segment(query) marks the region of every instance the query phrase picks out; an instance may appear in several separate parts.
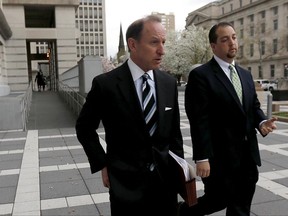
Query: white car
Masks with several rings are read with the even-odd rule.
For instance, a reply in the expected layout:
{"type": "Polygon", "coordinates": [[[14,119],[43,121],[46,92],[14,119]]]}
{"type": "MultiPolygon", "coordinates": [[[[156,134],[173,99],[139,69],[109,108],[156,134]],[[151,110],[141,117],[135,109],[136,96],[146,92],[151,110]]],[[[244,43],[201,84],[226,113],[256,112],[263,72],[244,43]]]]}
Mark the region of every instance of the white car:
{"type": "Polygon", "coordinates": [[[269,81],[268,79],[255,79],[257,80],[253,80],[258,83],[259,83],[261,88],[266,91],[272,91],[277,89],[277,83],[269,81]]]}

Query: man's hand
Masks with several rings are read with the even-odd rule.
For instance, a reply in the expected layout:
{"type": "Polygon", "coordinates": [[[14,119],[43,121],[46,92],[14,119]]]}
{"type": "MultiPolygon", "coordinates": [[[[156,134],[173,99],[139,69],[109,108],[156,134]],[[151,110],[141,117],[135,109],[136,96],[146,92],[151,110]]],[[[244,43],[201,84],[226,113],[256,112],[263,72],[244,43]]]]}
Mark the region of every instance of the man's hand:
{"type": "Polygon", "coordinates": [[[275,117],[271,117],[273,118],[269,119],[261,124],[260,127],[261,134],[264,136],[270,133],[271,131],[272,133],[274,129],[277,129],[277,127],[275,123],[275,121],[278,119],[275,117]]]}
{"type": "Polygon", "coordinates": [[[104,167],[101,171],[102,176],[102,180],[104,187],[110,188],[110,183],[108,175],[107,167],[104,167]]]}
{"type": "Polygon", "coordinates": [[[197,161],[196,166],[196,175],[203,178],[208,177],[210,174],[210,166],[209,161],[197,161]]]}

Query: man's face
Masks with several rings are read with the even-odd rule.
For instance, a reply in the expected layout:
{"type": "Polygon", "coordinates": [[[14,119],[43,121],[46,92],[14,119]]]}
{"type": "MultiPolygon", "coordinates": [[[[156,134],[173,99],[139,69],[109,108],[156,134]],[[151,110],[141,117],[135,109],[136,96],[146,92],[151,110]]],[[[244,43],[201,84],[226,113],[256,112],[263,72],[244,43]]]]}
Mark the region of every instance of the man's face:
{"type": "Polygon", "coordinates": [[[132,46],[130,46],[131,51],[130,55],[132,60],[144,71],[153,70],[159,68],[162,60],[162,56],[164,55],[164,46],[166,39],[166,33],[165,29],[161,23],[155,22],[148,22],[144,24],[144,28],[141,35],[140,40],[138,41],[131,39],[132,46]]]}
{"type": "Polygon", "coordinates": [[[217,42],[215,43],[211,43],[211,45],[213,52],[216,56],[229,63],[232,63],[233,60],[236,56],[238,49],[238,43],[235,31],[234,30],[231,26],[226,26],[224,27],[220,27],[216,30],[217,38],[217,42]]]}

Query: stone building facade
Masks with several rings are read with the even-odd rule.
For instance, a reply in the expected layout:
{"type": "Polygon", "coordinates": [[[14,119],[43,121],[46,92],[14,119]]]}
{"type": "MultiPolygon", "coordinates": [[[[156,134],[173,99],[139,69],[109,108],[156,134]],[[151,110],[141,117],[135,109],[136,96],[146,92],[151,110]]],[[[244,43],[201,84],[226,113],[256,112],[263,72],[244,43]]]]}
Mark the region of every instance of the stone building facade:
{"type": "Polygon", "coordinates": [[[288,80],[288,0],[279,0],[275,1],[269,0],[218,0],[210,3],[188,14],[186,21],[186,27],[193,24],[196,26],[201,26],[207,29],[211,28],[213,24],[222,21],[226,21],[233,24],[237,33],[239,45],[239,49],[237,58],[237,62],[244,67],[251,71],[254,79],[284,80],[288,80]]]}
{"type": "MultiPolygon", "coordinates": [[[[71,68],[77,64],[76,39],[79,35],[79,31],[75,26],[75,13],[79,5],[79,0],[0,0],[1,6],[1,11],[0,16],[2,13],[1,21],[5,20],[5,26],[0,25],[3,32],[0,31],[0,67],[1,71],[0,76],[0,85],[8,86],[11,91],[25,91],[33,79],[32,75],[31,62],[34,60],[49,60],[50,73],[51,79],[56,82],[58,75],[71,68]],[[37,42],[47,42],[48,46],[49,52],[44,54],[32,54],[30,44],[37,42]],[[10,28],[11,35],[8,33],[10,28]]],[[[2,91],[0,86],[0,92],[2,91]]]]}

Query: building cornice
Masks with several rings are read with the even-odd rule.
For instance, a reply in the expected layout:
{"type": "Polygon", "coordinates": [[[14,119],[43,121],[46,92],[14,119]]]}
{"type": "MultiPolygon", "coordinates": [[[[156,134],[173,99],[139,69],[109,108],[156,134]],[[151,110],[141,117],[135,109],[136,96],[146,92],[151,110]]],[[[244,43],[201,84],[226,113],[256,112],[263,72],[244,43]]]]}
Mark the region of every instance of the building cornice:
{"type": "Polygon", "coordinates": [[[267,4],[265,3],[272,1],[270,0],[259,0],[235,9],[222,15],[214,16],[209,15],[202,12],[203,10],[214,6],[217,7],[222,7],[220,6],[224,4],[228,1],[223,0],[222,1],[218,1],[212,2],[194,11],[189,13],[187,18],[186,19],[186,27],[192,24],[193,23],[197,25],[200,25],[209,21],[215,21],[222,20],[226,18],[232,16],[230,15],[240,13],[244,11],[248,11],[249,8],[254,8],[258,6],[258,5],[267,4]],[[197,22],[193,22],[195,18],[197,15],[205,19],[203,19],[197,22]]]}

